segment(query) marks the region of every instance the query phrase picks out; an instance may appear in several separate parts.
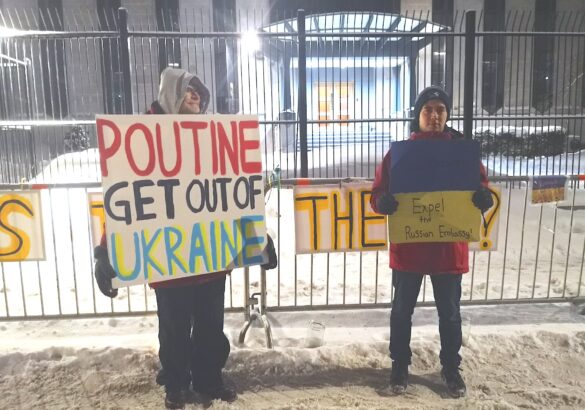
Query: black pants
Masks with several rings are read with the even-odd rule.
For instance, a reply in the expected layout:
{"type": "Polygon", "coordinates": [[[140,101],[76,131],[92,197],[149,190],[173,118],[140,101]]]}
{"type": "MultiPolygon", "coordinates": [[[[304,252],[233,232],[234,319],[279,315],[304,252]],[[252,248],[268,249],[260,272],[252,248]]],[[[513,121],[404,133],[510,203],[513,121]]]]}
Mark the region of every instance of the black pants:
{"type": "MultiPolygon", "coordinates": [[[[446,367],[456,367],[460,365],[461,359],[459,352],[462,342],[461,320],[460,311],[461,285],[462,274],[436,274],[430,276],[433,287],[434,296],[439,318],[439,328],[441,344],[440,360],[442,365],[446,367]]],[[[392,360],[398,363],[410,364],[412,354],[410,346],[412,323],[412,317],[422,282],[424,274],[405,272],[393,270],[393,283],[395,294],[390,317],[390,355],[392,360]]]]}
{"type": "Polygon", "coordinates": [[[164,382],[167,391],[175,391],[187,388],[191,382],[195,390],[214,390],[222,385],[221,373],[230,351],[229,341],[223,332],[225,277],[208,283],[183,287],[155,289],[158,307],[157,312],[159,320],[159,356],[164,374],[164,382]]]}

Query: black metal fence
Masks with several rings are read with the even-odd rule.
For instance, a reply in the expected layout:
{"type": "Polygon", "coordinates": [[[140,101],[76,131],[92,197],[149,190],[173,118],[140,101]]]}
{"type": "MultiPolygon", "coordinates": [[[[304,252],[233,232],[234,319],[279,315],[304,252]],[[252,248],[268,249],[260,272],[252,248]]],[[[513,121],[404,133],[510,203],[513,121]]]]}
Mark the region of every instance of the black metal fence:
{"type": "Polygon", "coordinates": [[[181,67],[198,74],[214,94],[211,112],[259,114],[266,172],[280,172],[283,177],[370,177],[392,141],[407,138],[413,102],[419,90],[434,83],[442,86],[454,96],[450,124],[482,143],[484,160],[491,175],[585,174],[585,13],[574,12],[543,17],[537,13],[496,11],[456,13],[435,23],[429,13],[384,14],[363,12],[315,14],[301,11],[275,22],[264,22],[260,13],[237,13],[225,17],[232,25],[213,21],[211,12],[203,10],[141,18],[121,9],[112,14],[90,14],[67,19],[57,12],[0,12],[0,25],[5,28],[0,39],[0,183],[34,179],[39,182],[56,182],[83,174],[86,180],[97,181],[100,175],[80,172],[85,168],[97,169],[91,161],[96,144],[93,120],[96,113],[143,113],[157,96],[159,72],[167,65],[181,67]],[[223,27],[237,27],[235,31],[217,31],[223,27]]]}
{"type": "MultiPolygon", "coordinates": [[[[474,252],[471,273],[464,282],[464,303],[503,303],[511,301],[559,301],[583,295],[584,248],[581,189],[570,190],[569,206],[528,207],[527,174],[585,174],[584,98],[585,34],[583,13],[558,14],[553,25],[528,12],[462,14],[432,19],[429,13],[298,13],[273,22],[262,22],[261,13],[227,15],[223,25],[211,20],[211,11],[184,12],[177,15],[142,16],[113,13],[67,17],[56,13],[0,12],[0,27],[24,31],[0,34],[0,183],[58,183],[45,191],[47,261],[0,264],[1,291],[0,317],[6,319],[138,314],[155,309],[152,295],[145,286],[128,288],[114,302],[100,296],[88,267],[92,261],[89,216],[79,210],[87,199],[87,190],[100,180],[94,125],[95,113],[143,113],[157,96],[160,68],[174,65],[198,74],[213,93],[211,112],[257,114],[260,118],[266,174],[281,174],[281,186],[269,199],[283,221],[292,219],[291,190],[286,188],[286,179],[302,176],[317,178],[370,177],[392,141],[408,138],[412,104],[419,90],[431,84],[441,85],[454,96],[450,125],[481,141],[490,174],[516,175],[493,178],[502,182],[501,252],[474,252]]],[[[231,275],[226,300],[231,309],[248,309],[253,287],[269,294],[260,304],[283,310],[387,306],[393,297],[386,252],[296,255],[286,241],[293,235],[293,225],[274,220],[279,229],[276,236],[280,267],[266,282],[240,275],[231,275]]],[[[432,300],[431,287],[423,285],[422,303],[432,300]]]]}

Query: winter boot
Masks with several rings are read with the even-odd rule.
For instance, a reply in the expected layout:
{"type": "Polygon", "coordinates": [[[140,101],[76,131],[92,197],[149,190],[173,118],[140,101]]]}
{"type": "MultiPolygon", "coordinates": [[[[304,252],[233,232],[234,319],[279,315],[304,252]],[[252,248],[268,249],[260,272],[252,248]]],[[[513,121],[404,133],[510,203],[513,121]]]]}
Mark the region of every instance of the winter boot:
{"type": "Polygon", "coordinates": [[[408,364],[393,362],[391,373],[390,385],[391,389],[394,394],[402,394],[406,391],[408,383],[408,364]]]}
{"type": "Polygon", "coordinates": [[[161,368],[158,372],[156,376],[156,383],[161,386],[165,386],[167,381],[166,375],[164,371],[165,370],[161,368]]]}
{"type": "Polygon", "coordinates": [[[466,392],[466,387],[465,383],[460,374],[460,369],[457,367],[443,367],[441,373],[442,379],[445,383],[447,387],[449,394],[454,398],[459,398],[465,396],[466,392]]]}
{"type": "Polygon", "coordinates": [[[222,384],[221,386],[214,388],[202,388],[198,387],[194,388],[195,391],[201,394],[206,401],[210,401],[218,399],[225,402],[230,403],[234,402],[238,397],[237,392],[233,389],[226,386],[222,384]]]}
{"type": "Polygon", "coordinates": [[[186,399],[183,391],[167,391],[165,399],[165,407],[168,409],[183,409],[186,403],[186,399]]]}

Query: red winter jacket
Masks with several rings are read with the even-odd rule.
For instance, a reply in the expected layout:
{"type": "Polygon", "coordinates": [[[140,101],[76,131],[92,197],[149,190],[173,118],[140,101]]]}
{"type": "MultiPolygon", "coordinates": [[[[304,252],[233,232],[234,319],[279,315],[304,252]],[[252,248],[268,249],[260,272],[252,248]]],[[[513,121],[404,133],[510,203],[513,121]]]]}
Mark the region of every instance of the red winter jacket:
{"type": "MultiPolygon", "coordinates": [[[[429,242],[427,243],[416,243],[390,244],[390,268],[400,271],[429,274],[449,273],[456,274],[469,272],[469,251],[467,242],[429,242]]],[[[377,200],[381,194],[389,191],[391,155],[391,148],[377,169],[372,189],[371,205],[374,211],[378,213],[377,200]]],[[[429,132],[411,133],[410,140],[437,139],[455,139],[463,137],[457,131],[449,130],[443,133],[429,132]]],[[[480,163],[481,184],[486,187],[488,183],[485,167],[480,163]]]]}

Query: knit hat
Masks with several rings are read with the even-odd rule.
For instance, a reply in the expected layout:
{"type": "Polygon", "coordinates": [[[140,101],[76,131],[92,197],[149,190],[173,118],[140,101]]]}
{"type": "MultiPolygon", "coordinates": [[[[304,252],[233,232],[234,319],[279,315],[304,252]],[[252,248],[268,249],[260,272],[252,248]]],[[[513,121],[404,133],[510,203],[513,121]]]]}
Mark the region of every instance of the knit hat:
{"type": "Polygon", "coordinates": [[[414,110],[414,116],[411,123],[411,131],[420,131],[419,122],[419,117],[423,106],[430,100],[437,99],[444,103],[447,111],[447,121],[450,117],[451,103],[451,99],[449,95],[440,87],[436,86],[431,86],[422,90],[417,97],[415,101],[414,110]]]}

